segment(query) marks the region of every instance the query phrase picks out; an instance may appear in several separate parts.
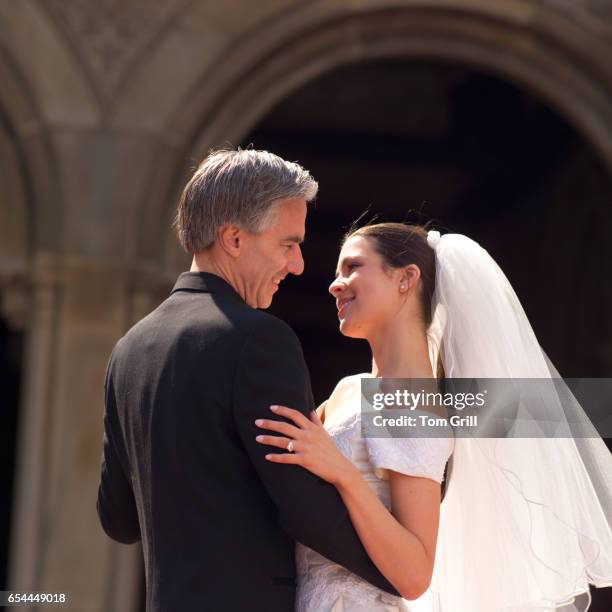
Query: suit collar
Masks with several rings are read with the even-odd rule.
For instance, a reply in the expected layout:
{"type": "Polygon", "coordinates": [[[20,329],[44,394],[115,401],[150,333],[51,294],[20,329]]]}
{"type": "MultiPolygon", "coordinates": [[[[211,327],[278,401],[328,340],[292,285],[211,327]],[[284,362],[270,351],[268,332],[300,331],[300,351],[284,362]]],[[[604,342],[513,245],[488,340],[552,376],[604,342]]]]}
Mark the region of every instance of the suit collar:
{"type": "Polygon", "coordinates": [[[219,276],[211,273],[201,272],[190,272],[181,272],[170,294],[181,291],[213,293],[236,298],[244,302],[241,297],[230,284],[219,276]]]}

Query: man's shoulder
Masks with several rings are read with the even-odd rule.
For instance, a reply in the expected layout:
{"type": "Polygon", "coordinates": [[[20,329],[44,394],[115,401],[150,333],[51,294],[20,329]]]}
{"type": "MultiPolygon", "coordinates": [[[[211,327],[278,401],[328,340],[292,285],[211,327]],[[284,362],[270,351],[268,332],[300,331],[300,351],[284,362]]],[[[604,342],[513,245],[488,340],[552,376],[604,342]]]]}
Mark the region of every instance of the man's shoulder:
{"type": "Polygon", "coordinates": [[[168,334],[169,327],[168,322],[163,313],[164,307],[168,300],[166,300],[142,318],[132,324],[117,341],[111,353],[109,363],[112,367],[113,362],[132,359],[134,355],[140,355],[145,346],[151,343],[155,343],[155,339],[161,335],[168,334]]]}
{"type": "Polygon", "coordinates": [[[168,339],[168,335],[173,335],[169,328],[174,327],[174,334],[180,335],[186,333],[192,338],[212,332],[219,339],[219,334],[224,335],[233,343],[238,342],[239,345],[250,340],[257,343],[261,342],[271,345],[292,345],[301,349],[301,344],[294,330],[283,320],[267,312],[252,308],[246,304],[237,308],[235,303],[231,309],[219,309],[219,312],[214,314],[201,312],[201,316],[182,316],[179,325],[168,326],[168,319],[176,316],[176,312],[166,312],[165,301],[153,311],[130,327],[116,344],[113,350],[114,356],[130,353],[142,343],[147,343],[160,332],[168,339]]]}
{"type": "Polygon", "coordinates": [[[292,363],[295,358],[303,360],[303,348],[297,335],[290,325],[281,319],[267,312],[252,309],[250,314],[243,319],[241,328],[242,342],[242,355],[248,359],[249,357],[276,354],[292,363]]]}
{"type": "Polygon", "coordinates": [[[246,376],[257,376],[263,379],[276,378],[286,380],[292,380],[297,376],[296,381],[303,381],[307,369],[301,344],[294,330],[283,320],[267,312],[255,310],[250,314],[243,330],[244,335],[241,339],[241,349],[238,355],[239,370],[251,373],[246,376]]]}
{"type": "Polygon", "coordinates": [[[160,319],[158,312],[163,303],[140,319],[135,322],[126,330],[118,341],[115,346],[115,350],[119,351],[123,348],[125,351],[126,346],[130,344],[130,341],[148,337],[154,329],[160,323],[159,319],[160,319]]]}
{"type": "Polygon", "coordinates": [[[289,324],[277,317],[265,311],[254,309],[250,309],[249,313],[244,315],[243,326],[244,331],[250,336],[259,337],[263,336],[270,337],[276,337],[298,341],[297,336],[289,324]]]}

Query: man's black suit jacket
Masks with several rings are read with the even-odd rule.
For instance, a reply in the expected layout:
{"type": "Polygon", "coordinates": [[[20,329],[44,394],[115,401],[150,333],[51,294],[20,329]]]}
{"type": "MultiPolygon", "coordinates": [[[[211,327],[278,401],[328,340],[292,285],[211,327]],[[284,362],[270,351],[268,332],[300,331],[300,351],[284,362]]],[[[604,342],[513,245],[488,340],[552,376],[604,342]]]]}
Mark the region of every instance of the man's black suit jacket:
{"type": "Polygon", "coordinates": [[[136,325],[116,345],[109,362],[105,386],[104,446],[97,509],[105,533],[122,544],[142,540],[146,572],[148,612],[243,611],[290,612],[294,608],[295,586],[294,539],[303,543],[381,588],[396,593],[367,557],[335,488],[298,466],[272,464],[263,458],[271,449],[256,442],[255,418],[271,417],[270,404],[289,405],[307,414],[314,407],[308,372],[298,339],[288,325],[273,316],[248,306],[225,280],[211,274],[190,272],[181,274],[169,298],[136,325]]]}

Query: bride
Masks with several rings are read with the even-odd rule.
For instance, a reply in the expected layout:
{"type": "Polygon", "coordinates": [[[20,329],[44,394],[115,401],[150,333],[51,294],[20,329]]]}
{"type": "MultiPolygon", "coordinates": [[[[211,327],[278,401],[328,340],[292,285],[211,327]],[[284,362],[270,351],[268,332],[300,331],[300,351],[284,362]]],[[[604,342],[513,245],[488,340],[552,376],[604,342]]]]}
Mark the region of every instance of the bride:
{"type": "MultiPolygon", "coordinates": [[[[345,236],[335,278],[328,291],[336,298],[341,334],[367,340],[372,352],[372,373],[345,377],[310,420],[287,406],[270,407],[281,419],[258,420],[259,427],[275,433],[258,435],[257,442],[283,450],[266,455],[269,462],[298,464],[334,485],[345,503],[354,526],[371,559],[402,596],[390,596],[305,546],[297,544],[298,591],[296,605],[298,612],[360,612],[420,610],[452,612],[587,610],[590,603],[589,583],[599,587],[612,585],[612,457],[596,433],[590,439],[554,438],[382,438],[361,437],[361,378],[429,379],[434,386],[441,375],[457,378],[558,378],[558,374],[541,349],[522,308],[505,276],[485,250],[465,236],[427,231],[424,227],[384,222],[358,229],[345,236]]],[[[566,406],[548,407],[561,415],[566,406]]],[[[572,409],[582,418],[584,414],[579,406],[572,409]]]]}

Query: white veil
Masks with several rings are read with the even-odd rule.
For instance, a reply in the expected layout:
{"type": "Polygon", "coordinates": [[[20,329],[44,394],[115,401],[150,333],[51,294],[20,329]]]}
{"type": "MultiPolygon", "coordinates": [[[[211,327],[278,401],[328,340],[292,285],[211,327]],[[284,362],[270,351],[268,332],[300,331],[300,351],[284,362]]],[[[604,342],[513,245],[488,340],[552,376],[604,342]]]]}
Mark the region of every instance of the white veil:
{"type": "MultiPolygon", "coordinates": [[[[590,606],[589,583],[599,587],[612,586],[612,457],[600,436],[585,438],[457,438],[447,477],[447,490],[442,504],[434,573],[427,597],[428,607],[436,612],[510,612],[544,611],[583,612],[590,606]]],[[[432,364],[440,354],[446,378],[558,378],[558,374],[542,350],[521,305],[507,278],[485,249],[464,235],[428,232],[428,243],[436,252],[436,285],[433,304],[434,317],[428,336],[432,364]]],[[[586,418],[577,401],[572,409],[586,418]]],[[[563,406],[546,407],[563,415],[563,406]]]]}

